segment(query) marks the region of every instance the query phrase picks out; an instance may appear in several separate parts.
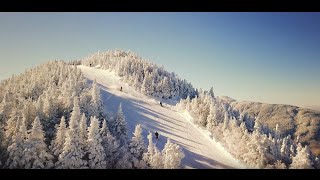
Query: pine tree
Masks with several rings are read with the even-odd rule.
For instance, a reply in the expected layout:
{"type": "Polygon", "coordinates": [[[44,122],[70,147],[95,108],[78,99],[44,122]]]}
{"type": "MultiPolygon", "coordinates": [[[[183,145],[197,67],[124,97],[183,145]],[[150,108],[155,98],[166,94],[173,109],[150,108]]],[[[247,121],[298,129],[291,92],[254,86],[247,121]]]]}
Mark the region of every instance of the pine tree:
{"type": "Polygon", "coordinates": [[[24,163],[23,160],[23,153],[25,146],[25,140],[24,136],[26,133],[25,131],[23,132],[24,127],[20,128],[19,125],[24,126],[23,123],[24,123],[18,116],[18,118],[15,129],[16,133],[12,136],[12,140],[9,145],[7,149],[8,154],[8,158],[6,162],[6,167],[11,168],[9,169],[16,168],[23,168],[24,163]]]}
{"type": "Polygon", "coordinates": [[[281,134],[280,135],[281,132],[279,128],[279,126],[280,125],[276,124],[275,131],[275,139],[280,139],[281,137],[280,138],[281,134]]]}
{"type": "Polygon", "coordinates": [[[79,130],[80,130],[80,146],[82,147],[84,152],[86,153],[87,151],[88,146],[87,143],[88,136],[87,123],[87,118],[86,118],[84,113],[83,113],[81,118],[79,130]]]}
{"type": "Polygon", "coordinates": [[[90,104],[91,108],[91,116],[96,116],[101,122],[103,119],[103,113],[104,115],[103,108],[101,98],[100,92],[100,88],[97,85],[97,84],[96,80],[94,80],[91,92],[92,97],[91,100],[90,104]]]}
{"type": "Polygon", "coordinates": [[[172,143],[171,144],[170,138],[168,138],[164,148],[162,151],[163,162],[165,170],[166,169],[174,169],[181,168],[181,161],[185,156],[181,149],[179,145],[172,143]]]}
{"type": "Polygon", "coordinates": [[[26,118],[26,127],[29,129],[31,129],[31,125],[36,116],[36,108],[32,102],[31,98],[30,98],[26,101],[24,101],[24,108],[23,106],[22,116],[26,118]]]}
{"type": "Polygon", "coordinates": [[[105,157],[106,165],[107,168],[115,168],[116,163],[119,156],[120,155],[118,150],[120,145],[119,146],[119,142],[113,137],[108,128],[106,120],[104,120],[103,123],[101,130],[100,128],[100,132],[102,139],[102,145],[104,149],[105,153],[105,157]]]}
{"type": "Polygon", "coordinates": [[[155,151],[152,154],[152,155],[149,160],[150,167],[153,169],[163,169],[164,167],[163,153],[162,155],[161,153],[155,145],[153,149],[155,151]]]}
{"type": "Polygon", "coordinates": [[[65,141],[67,130],[65,121],[65,117],[63,116],[61,119],[60,123],[57,129],[56,137],[55,138],[52,142],[50,148],[52,152],[52,154],[58,158],[61,153],[62,153],[65,141]]]}
{"type": "Polygon", "coordinates": [[[121,102],[118,108],[118,111],[114,119],[113,123],[113,134],[116,138],[120,140],[121,146],[127,144],[127,125],[124,114],[123,114],[121,102]]]}
{"type": "Polygon", "coordinates": [[[224,119],[223,123],[224,121],[223,128],[225,130],[229,128],[229,115],[227,111],[226,110],[224,115],[224,119]]]}
{"type": "Polygon", "coordinates": [[[16,119],[20,118],[19,117],[18,112],[16,108],[13,108],[11,114],[10,112],[10,117],[6,123],[5,132],[5,141],[10,144],[12,142],[10,142],[12,138],[12,137],[16,135],[18,128],[17,130],[17,126],[18,124],[16,123],[20,121],[16,119]]]}
{"type": "MultiPolygon", "coordinates": [[[[90,98],[88,98],[87,93],[88,92],[84,92],[80,94],[80,100],[79,104],[81,112],[85,113],[86,117],[87,115],[88,117],[91,110],[90,107],[91,109],[90,102],[90,98]]],[[[89,125],[89,123],[87,120],[87,125],[89,125]]]]}
{"type": "Polygon", "coordinates": [[[152,155],[153,157],[154,151],[155,145],[154,145],[152,137],[152,134],[149,130],[149,133],[147,137],[148,138],[148,142],[147,153],[146,151],[143,155],[143,159],[150,167],[150,162],[152,155]]]}
{"type": "Polygon", "coordinates": [[[123,145],[118,149],[119,151],[119,157],[120,157],[117,161],[115,167],[115,168],[120,169],[131,169],[132,167],[132,162],[130,161],[132,158],[131,154],[128,150],[128,146],[127,145],[123,145]]]}
{"type": "Polygon", "coordinates": [[[1,123],[5,122],[7,120],[11,107],[10,109],[10,105],[8,101],[8,93],[7,91],[4,95],[2,102],[0,104],[0,113],[1,117],[0,122],[1,123]]]}
{"type": "Polygon", "coordinates": [[[143,154],[144,152],[145,154],[146,150],[142,135],[142,129],[140,124],[137,124],[135,128],[135,132],[132,134],[135,136],[133,136],[131,141],[129,145],[130,151],[133,157],[133,163],[134,167],[139,168],[144,168],[146,165],[144,161],[142,160],[143,154]]]}
{"type": "Polygon", "coordinates": [[[26,147],[23,153],[26,164],[25,163],[25,168],[30,169],[28,168],[37,169],[49,168],[53,167],[53,161],[52,163],[53,156],[50,154],[44,141],[44,133],[42,129],[42,126],[38,117],[36,117],[32,125],[31,133],[26,141],[26,147]]]}
{"type": "Polygon", "coordinates": [[[290,169],[313,169],[311,160],[310,159],[310,151],[308,147],[309,146],[301,147],[303,146],[299,143],[297,147],[297,151],[296,156],[295,155],[292,159],[292,164],[290,165],[290,169]]]}
{"type": "Polygon", "coordinates": [[[95,116],[92,118],[91,116],[91,122],[90,126],[88,130],[88,145],[89,161],[88,159],[89,167],[92,169],[101,169],[106,167],[105,154],[104,149],[101,143],[102,141],[102,139],[99,130],[99,125],[98,121],[95,116]]]}
{"type": "Polygon", "coordinates": [[[59,156],[58,168],[69,169],[73,169],[86,168],[87,163],[83,158],[85,154],[83,150],[84,148],[81,143],[83,140],[81,139],[79,127],[80,115],[80,110],[77,97],[75,97],[74,100],[74,105],[72,113],[70,118],[69,127],[66,135],[66,139],[64,145],[63,151],[59,156]]]}
{"type": "Polygon", "coordinates": [[[209,93],[212,98],[216,97],[214,95],[213,87],[211,87],[209,93]]]}
{"type": "Polygon", "coordinates": [[[166,99],[171,98],[171,93],[172,85],[170,79],[168,77],[164,77],[163,81],[161,82],[162,86],[161,85],[162,91],[162,98],[166,99]]]}

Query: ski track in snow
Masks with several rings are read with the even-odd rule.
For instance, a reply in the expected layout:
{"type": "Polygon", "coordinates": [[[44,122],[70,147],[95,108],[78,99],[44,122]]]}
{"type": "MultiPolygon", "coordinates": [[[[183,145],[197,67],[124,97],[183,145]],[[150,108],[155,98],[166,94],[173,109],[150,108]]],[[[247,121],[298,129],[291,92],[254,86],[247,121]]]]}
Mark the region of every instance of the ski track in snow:
{"type": "Polygon", "coordinates": [[[162,150],[168,138],[182,147],[185,156],[182,160],[182,164],[183,168],[194,169],[201,169],[216,168],[220,169],[243,168],[243,165],[229,154],[220,144],[210,137],[209,133],[201,129],[191,122],[193,118],[186,112],[180,112],[174,107],[164,102],[162,108],[159,104],[159,100],[155,98],[146,96],[136,91],[127,84],[122,82],[120,77],[109,71],[81,65],[78,66],[84,74],[86,78],[92,82],[95,78],[101,89],[101,96],[105,107],[105,111],[109,113],[115,113],[120,103],[122,103],[123,112],[124,112],[127,123],[129,137],[131,138],[136,124],[140,123],[142,127],[144,140],[147,145],[147,135],[149,131],[153,133],[153,141],[159,150],[162,150]],[[159,141],[155,139],[154,134],[157,130],[159,134],[159,141]],[[123,91],[119,91],[122,85],[123,91]]]}

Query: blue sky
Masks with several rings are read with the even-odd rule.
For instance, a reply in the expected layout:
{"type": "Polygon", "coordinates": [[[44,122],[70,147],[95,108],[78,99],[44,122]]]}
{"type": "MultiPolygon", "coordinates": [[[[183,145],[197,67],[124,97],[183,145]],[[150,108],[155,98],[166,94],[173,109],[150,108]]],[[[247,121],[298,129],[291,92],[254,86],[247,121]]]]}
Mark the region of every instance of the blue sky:
{"type": "Polygon", "coordinates": [[[117,48],[134,51],[143,57],[162,65],[168,70],[176,72],[179,76],[188,80],[197,88],[209,89],[212,85],[217,95],[226,95],[239,100],[257,101],[271,103],[302,105],[320,105],[320,13],[108,13],[0,13],[0,80],[9,77],[13,74],[18,74],[29,68],[53,59],[69,60],[84,57],[94,52],[117,48]]]}

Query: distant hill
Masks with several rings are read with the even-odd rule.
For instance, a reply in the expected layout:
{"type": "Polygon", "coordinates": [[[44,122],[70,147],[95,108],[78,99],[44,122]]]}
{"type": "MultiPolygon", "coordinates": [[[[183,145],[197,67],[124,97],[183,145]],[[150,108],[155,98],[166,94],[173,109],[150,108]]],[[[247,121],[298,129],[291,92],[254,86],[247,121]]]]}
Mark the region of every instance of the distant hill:
{"type": "Polygon", "coordinates": [[[320,105],[312,105],[310,106],[303,106],[304,108],[311,109],[313,110],[320,111],[320,105]]]}
{"type": "MultiPolygon", "coordinates": [[[[320,111],[294,106],[289,105],[269,104],[254,102],[240,102],[234,101],[230,103],[234,109],[240,113],[245,114],[251,117],[256,117],[253,119],[266,127],[270,130],[274,129],[277,123],[279,126],[280,132],[284,135],[290,134],[295,140],[299,135],[299,142],[310,145],[311,149],[315,154],[319,155],[320,153],[319,140],[320,142],[320,111]]],[[[268,130],[265,130],[267,134],[268,130]]]]}

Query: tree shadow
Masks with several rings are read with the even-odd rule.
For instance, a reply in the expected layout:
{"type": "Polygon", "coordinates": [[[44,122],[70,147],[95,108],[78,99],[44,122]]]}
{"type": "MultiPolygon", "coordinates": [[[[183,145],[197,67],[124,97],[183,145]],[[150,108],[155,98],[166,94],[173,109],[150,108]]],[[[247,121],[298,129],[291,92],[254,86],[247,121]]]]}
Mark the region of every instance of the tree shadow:
{"type": "Polygon", "coordinates": [[[189,159],[182,159],[182,164],[184,164],[184,168],[189,167],[194,167],[200,169],[211,169],[215,168],[220,169],[233,169],[233,168],[229,166],[217,161],[191,151],[185,148],[183,150],[185,156],[193,157],[191,158],[195,160],[193,161],[189,161],[189,159]]]}
{"type": "Polygon", "coordinates": [[[122,104],[122,108],[126,119],[128,131],[128,137],[132,138],[135,127],[137,123],[141,124],[143,130],[142,135],[146,145],[148,143],[147,136],[150,131],[153,135],[153,141],[156,146],[159,150],[163,149],[165,144],[167,141],[167,135],[173,136],[172,142],[176,143],[180,145],[187,158],[182,158],[182,164],[186,167],[198,168],[202,169],[219,168],[232,168],[228,166],[202,155],[195,152],[198,148],[193,146],[194,144],[203,145],[191,139],[187,139],[182,135],[188,135],[187,128],[183,129],[187,124],[187,123],[174,118],[172,118],[160,112],[157,112],[149,108],[142,106],[148,104],[143,101],[128,97],[122,97],[119,95],[111,93],[109,88],[106,87],[99,84],[101,91],[101,98],[106,112],[114,113],[117,112],[118,107],[121,102],[122,104]],[[159,139],[160,140],[156,140],[154,134],[156,131],[160,134],[159,139]],[[166,123],[161,123],[152,119],[160,119],[166,123]],[[184,139],[183,143],[175,140],[184,139]],[[189,142],[191,144],[185,144],[189,142]],[[181,129],[176,127],[181,127],[181,129]]]}

